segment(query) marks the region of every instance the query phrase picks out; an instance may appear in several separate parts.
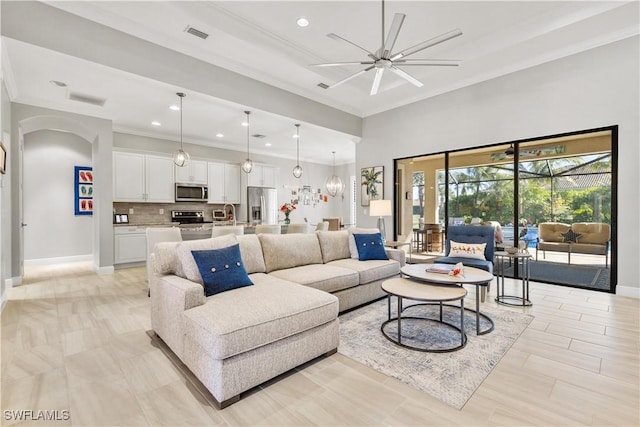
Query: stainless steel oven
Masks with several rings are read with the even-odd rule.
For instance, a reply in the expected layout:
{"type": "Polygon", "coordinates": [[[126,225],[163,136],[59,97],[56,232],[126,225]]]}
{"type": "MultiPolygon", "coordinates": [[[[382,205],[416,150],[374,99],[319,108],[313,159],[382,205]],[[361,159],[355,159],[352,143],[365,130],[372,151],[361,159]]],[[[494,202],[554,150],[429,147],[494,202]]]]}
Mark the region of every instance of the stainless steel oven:
{"type": "Polygon", "coordinates": [[[207,201],[208,197],[208,188],[206,185],[196,184],[176,184],[175,191],[175,201],[207,201]]]}

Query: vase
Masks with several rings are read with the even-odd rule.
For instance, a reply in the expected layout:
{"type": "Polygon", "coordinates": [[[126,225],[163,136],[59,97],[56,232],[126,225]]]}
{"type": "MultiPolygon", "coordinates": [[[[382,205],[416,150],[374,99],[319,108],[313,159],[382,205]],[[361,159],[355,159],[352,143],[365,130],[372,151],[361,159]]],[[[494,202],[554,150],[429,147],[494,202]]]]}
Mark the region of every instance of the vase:
{"type": "Polygon", "coordinates": [[[285,215],[284,224],[286,225],[290,224],[290,220],[289,215],[285,215]]]}

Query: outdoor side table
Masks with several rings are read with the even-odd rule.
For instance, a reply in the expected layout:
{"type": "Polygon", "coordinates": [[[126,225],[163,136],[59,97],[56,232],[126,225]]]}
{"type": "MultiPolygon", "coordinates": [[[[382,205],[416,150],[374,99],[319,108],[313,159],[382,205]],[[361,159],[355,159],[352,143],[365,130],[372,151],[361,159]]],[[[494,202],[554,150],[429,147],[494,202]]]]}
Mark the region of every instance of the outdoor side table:
{"type": "MultiPolygon", "coordinates": [[[[498,279],[497,294],[495,301],[501,304],[515,306],[531,306],[532,304],[529,298],[529,287],[530,269],[529,262],[532,257],[531,253],[525,252],[509,253],[500,251],[495,253],[497,268],[497,275],[498,279]],[[522,287],[522,296],[512,295],[505,295],[504,289],[505,273],[505,260],[509,259],[509,264],[513,264],[519,267],[521,276],[520,280],[522,287]]],[[[514,279],[519,280],[516,276],[514,279]]]]}

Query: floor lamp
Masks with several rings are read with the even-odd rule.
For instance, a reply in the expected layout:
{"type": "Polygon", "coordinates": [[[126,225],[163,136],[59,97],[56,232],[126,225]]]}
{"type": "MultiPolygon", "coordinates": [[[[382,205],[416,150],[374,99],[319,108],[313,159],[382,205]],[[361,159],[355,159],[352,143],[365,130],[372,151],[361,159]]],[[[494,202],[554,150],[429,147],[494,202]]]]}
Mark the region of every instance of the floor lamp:
{"type": "Polygon", "coordinates": [[[380,231],[382,238],[383,243],[386,242],[386,234],[385,227],[384,216],[392,216],[392,200],[371,200],[370,203],[370,216],[378,216],[377,226],[380,231]]]}

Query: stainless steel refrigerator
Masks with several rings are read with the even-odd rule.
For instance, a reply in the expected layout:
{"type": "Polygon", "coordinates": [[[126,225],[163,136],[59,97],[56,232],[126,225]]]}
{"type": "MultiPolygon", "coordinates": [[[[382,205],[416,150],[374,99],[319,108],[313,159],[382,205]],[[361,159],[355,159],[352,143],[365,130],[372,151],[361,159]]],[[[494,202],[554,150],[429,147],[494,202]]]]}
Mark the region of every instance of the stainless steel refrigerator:
{"type": "Polygon", "coordinates": [[[247,216],[249,222],[253,224],[278,224],[277,190],[275,188],[253,187],[247,187],[247,205],[248,209],[247,216]]]}

